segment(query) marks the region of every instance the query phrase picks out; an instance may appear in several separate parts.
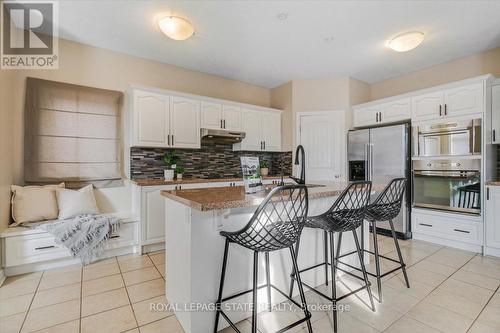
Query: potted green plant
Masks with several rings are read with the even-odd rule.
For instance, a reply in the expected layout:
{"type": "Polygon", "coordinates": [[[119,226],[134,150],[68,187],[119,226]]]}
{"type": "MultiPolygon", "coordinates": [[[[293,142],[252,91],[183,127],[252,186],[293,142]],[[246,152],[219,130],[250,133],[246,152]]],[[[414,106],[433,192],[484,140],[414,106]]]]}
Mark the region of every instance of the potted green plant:
{"type": "Polygon", "coordinates": [[[181,166],[177,166],[175,170],[177,175],[177,179],[180,180],[183,178],[183,174],[185,170],[185,168],[181,166]]]}
{"type": "Polygon", "coordinates": [[[175,150],[173,150],[166,153],[165,154],[163,158],[164,162],[167,167],[168,168],[164,170],[164,179],[167,180],[173,180],[174,176],[174,170],[176,169],[177,165],[178,157],[175,152],[175,150]]]}
{"type": "Polygon", "coordinates": [[[269,172],[270,164],[270,162],[266,160],[262,160],[261,162],[260,160],[260,172],[261,176],[267,176],[269,172]]]}

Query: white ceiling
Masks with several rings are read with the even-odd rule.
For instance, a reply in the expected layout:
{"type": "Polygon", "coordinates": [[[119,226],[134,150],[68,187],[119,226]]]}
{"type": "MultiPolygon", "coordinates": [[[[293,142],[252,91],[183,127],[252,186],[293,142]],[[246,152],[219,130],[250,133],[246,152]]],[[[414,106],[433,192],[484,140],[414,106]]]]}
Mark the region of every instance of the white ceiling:
{"type": "Polygon", "coordinates": [[[95,46],[271,88],[293,79],[304,79],[349,76],[371,83],[500,46],[500,1],[261,1],[148,1],[117,0],[113,1],[60,1],[60,37],[95,46]],[[197,33],[185,42],[170,40],[157,29],[154,19],[155,14],[166,11],[185,17],[193,23],[197,33]],[[407,53],[397,53],[384,46],[385,40],[400,33],[415,30],[424,32],[427,37],[420,47],[407,53]],[[288,18],[279,20],[280,13],[288,18]]]}

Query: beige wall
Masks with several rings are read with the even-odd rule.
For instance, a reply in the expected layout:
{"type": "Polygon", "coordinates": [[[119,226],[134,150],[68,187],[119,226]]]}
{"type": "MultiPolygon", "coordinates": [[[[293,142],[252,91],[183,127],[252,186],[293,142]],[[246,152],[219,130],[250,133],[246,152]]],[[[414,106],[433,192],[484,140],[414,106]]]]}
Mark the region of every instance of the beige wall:
{"type": "Polygon", "coordinates": [[[485,52],[458,59],[394,78],[378,82],[371,85],[371,100],[374,100],[386,97],[400,94],[416,90],[481,75],[490,73],[500,78],[500,48],[496,48],[485,52]]]}
{"type": "Polygon", "coordinates": [[[15,72],[11,71],[0,70],[0,231],[8,224],[10,213],[10,185],[13,183],[15,174],[14,163],[12,163],[13,155],[12,143],[14,116],[13,107],[14,100],[12,96],[14,92],[12,84],[15,72]]]}
{"type": "Polygon", "coordinates": [[[60,39],[59,48],[59,56],[60,62],[58,70],[34,70],[0,71],[2,100],[2,110],[0,126],[0,147],[1,151],[0,180],[0,230],[7,225],[7,212],[10,194],[8,188],[12,183],[23,184],[23,137],[24,127],[23,122],[25,81],[26,77],[35,77],[95,87],[124,91],[132,84],[149,86],[247,103],[269,107],[271,94],[269,89],[185,69],[72,42],[60,39]],[[9,103],[8,107],[3,107],[5,103],[9,103]]]}
{"type": "Polygon", "coordinates": [[[292,106],[293,89],[292,80],[286,83],[271,90],[271,107],[279,109],[284,110],[282,114],[282,131],[281,135],[282,147],[283,150],[292,150],[293,145],[292,136],[293,113],[292,106]]]}

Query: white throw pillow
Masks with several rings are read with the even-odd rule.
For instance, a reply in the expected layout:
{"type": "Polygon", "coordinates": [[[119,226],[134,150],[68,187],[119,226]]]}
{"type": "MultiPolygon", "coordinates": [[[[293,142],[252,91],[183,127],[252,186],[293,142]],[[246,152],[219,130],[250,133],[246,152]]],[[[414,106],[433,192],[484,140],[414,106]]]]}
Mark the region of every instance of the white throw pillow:
{"type": "Polygon", "coordinates": [[[59,209],[59,219],[67,219],[78,215],[85,214],[99,214],[99,211],[96,202],[92,185],[88,185],[78,190],[61,189],[57,190],[57,201],[59,209]]]}
{"type": "Polygon", "coordinates": [[[65,186],[64,182],[57,185],[35,186],[22,186],[12,185],[11,190],[13,194],[11,200],[12,208],[11,206],[12,217],[15,222],[13,226],[27,222],[34,222],[57,219],[58,215],[58,209],[56,195],[56,191],[59,187],[61,190],[65,186]]]}

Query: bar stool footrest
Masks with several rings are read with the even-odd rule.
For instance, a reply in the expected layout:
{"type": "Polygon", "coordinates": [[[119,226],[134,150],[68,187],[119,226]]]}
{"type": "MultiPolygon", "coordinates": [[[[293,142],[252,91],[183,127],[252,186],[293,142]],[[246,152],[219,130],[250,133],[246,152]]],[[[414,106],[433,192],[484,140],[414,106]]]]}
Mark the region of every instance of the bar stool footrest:
{"type": "MultiPolygon", "coordinates": [[[[282,333],[306,321],[312,317],[311,313],[307,310],[307,315],[299,320],[295,322],[290,324],[283,328],[273,333],[282,333]]],[[[302,309],[302,305],[296,301],[291,298],[281,290],[272,284],[268,285],[278,292],[291,302],[298,307],[302,309]]],[[[222,299],[221,304],[226,301],[242,296],[248,293],[253,292],[253,288],[249,290],[240,292],[226,297],[222,299]]],[[[224,311],[220,310],[218,311],[223,317],[237,333],[243,333],[237,329],[236,325],[232,322],[224,311]]],[[[258,286],[257,289],[261,289],[269,286],[265,284],[264,285],[258,286]]]]}

